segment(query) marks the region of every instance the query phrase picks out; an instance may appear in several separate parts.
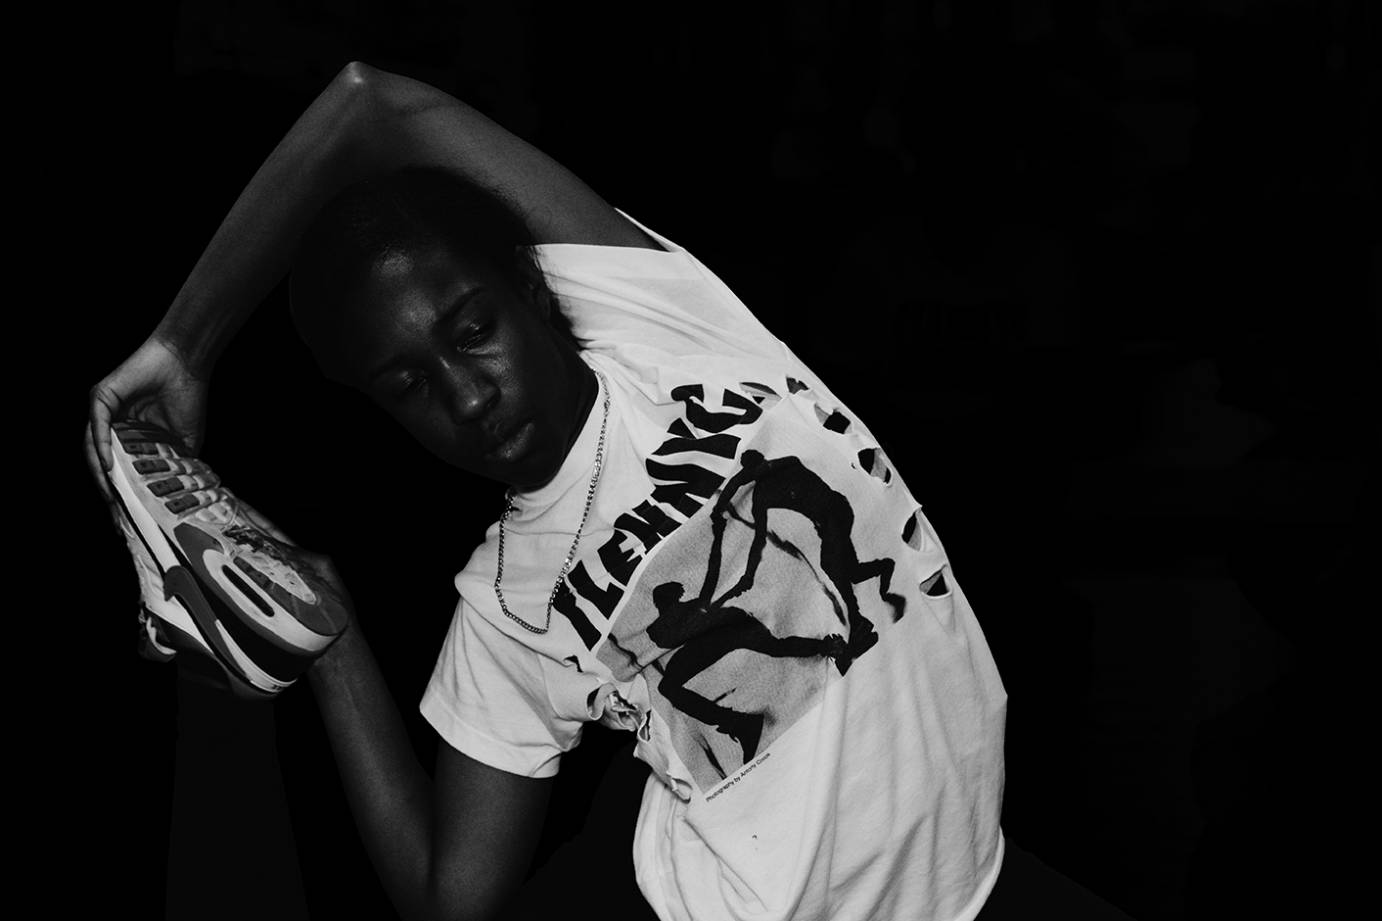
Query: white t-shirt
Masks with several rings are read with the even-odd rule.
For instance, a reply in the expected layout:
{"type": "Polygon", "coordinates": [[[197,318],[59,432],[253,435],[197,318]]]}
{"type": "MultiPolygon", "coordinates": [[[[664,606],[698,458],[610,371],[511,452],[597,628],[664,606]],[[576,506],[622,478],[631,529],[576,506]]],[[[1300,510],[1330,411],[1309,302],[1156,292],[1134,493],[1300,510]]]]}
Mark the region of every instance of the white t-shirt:
{"type": "MultiPolygon", "coordinates": [[[[493,767],[527,776],[550,776],[591,719],[636,733],[636,755],[652,767],[633,841],[638,885],[661,918],[706,921],[794,919],[948,921],[976,916],[1002,863],[1001,807],[1006,693],[976,618],[925,515],[866,427],[698,259],[649,230],[670,251],[551,243],[535,250],[592,367],[603,372],[610,398],[604,467],[576,559],[552,608],[549,631],[536,635],[503,615],[495,594],[498,523],[455,579],[461,598],[420,710],[454,748],[493,767]]],[[[536,491],[518,495],[505,536],[503,594],[512,613],[538,628],[587,499],[602,417],[603,388],[557,477],[536,491]]]]}

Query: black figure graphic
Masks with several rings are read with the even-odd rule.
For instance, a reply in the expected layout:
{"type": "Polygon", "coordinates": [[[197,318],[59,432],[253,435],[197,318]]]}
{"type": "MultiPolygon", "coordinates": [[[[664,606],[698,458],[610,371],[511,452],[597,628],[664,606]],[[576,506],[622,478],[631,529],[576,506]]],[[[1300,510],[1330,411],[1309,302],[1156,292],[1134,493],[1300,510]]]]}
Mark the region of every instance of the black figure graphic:
{"type": "Polygon", "coordinates": [[[797,657],[825,656],[837,659],[847,653],[844,639],[836,633],[825,637],[775,636],[760,620],[740,608],[723,605],[723,599],[710,605],[699,599],[684,600],[682,584],[670,581],[656,586],[652,597],[659,616],[647,627],[647,636],[661,647],[675,649],[664,669],[657,689],[679,711],[730,736],[741,745],[745,764],[756,754],[764,721],[763,713],[745,713],[721,705],[685,687],[690,680],[734,650],[744,649],[773,657],[797,657]]]}
{"type": "Polygon", "coordinates": [[[905,608],[905,598],[889,591],[894,562],[887,557],[865,562],[859,561],[851,537],[854,515],[848,500],[802,464],[796,456],[786,456],[769,460],[752,448],[741,455],[742,469],[726,482],[712,511],[712,545],[700,600],[704,606],[718,581],[723,535],[736,493],[752,483],[751,505],[754,534],[744,572],[737,583],[719,599],[721,604],[752,586],[769,534],[768,513],[773,507],[798,512],[811,521],[820,540],[820,565],[846,606],[849,633],[847,654],[834,660],[842,676],[855,659],[877,643],[877,634],[872,623],[860,613],[853,585],[877,576],[880,594],[894,609],[894,620],[901,618],[905,608]]]}

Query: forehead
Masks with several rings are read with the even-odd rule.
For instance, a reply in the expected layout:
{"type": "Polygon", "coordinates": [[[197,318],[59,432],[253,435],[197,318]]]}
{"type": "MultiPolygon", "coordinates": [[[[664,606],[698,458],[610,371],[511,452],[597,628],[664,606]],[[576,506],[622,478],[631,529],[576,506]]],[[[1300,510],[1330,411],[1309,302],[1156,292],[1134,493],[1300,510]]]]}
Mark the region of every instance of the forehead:
{"type": "Polygon", "coordinates": [[[477,290],[508,292],[511,288],[498,270],[486,261],[439,245],[393,250],[372,261],[337,297],[313,346],[328,373],[351,384],[358,384],[358,376],[403,350],[420,345],[458,302],[477,290]]]}
{"type": "Polygon", "coordinates": [[[494,283],[499,273],[486,260],[438,243],[420,246],[393,249],[374,259],[366,266],[352,300],[356,305],[375,308],[375,312],[403,309],[419,299],[434,299],[464,288],[494,283]]]}

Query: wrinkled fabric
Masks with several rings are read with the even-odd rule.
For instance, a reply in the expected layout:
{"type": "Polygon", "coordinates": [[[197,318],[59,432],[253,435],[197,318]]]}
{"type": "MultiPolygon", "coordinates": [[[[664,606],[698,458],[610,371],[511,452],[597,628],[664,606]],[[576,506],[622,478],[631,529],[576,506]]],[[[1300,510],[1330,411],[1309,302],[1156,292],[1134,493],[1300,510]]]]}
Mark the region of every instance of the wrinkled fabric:
{"type": "MultiPolygon", "coordinates": [[[[635,754],[652,768],[635,833],[634,860],[640,888],[663,919],[970,919],[980,909],[1001,867],[1002,740],[1007,696],[972,608],[939,538],[919,503],[867,427],[691,254],[649,231],[668,251],[554,244],[536,252],[581,341],[585,360],[606,375],[610,400],[604,469],[575,561],[558,592],[547,634],[534,635],[503,615],[496,600],[497,524],[455,579],[461,600],[420,709],[448,744],[490,765],[527,776],[550,776],[591,720],[635,734],[635,754]]],[[[593,412],[555,479],[518,497],[506,528],[504,594],[512,611],[537,624],[585,503],[601,419],[593,412]]]]}

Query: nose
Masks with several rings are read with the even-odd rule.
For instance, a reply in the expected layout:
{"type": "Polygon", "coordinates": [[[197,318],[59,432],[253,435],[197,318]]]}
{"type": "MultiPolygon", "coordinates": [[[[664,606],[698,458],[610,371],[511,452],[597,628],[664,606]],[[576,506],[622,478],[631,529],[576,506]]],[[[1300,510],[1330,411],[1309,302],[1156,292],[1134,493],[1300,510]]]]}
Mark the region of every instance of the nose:
{"type": "Polygon", "coordinates": [[[444,376],[447,406],[455,424],[459,425],[483,419],[499,395],[498,389],[488,375],[481,370],[461,362],[450,362],[446,367],[444,376]]]}

